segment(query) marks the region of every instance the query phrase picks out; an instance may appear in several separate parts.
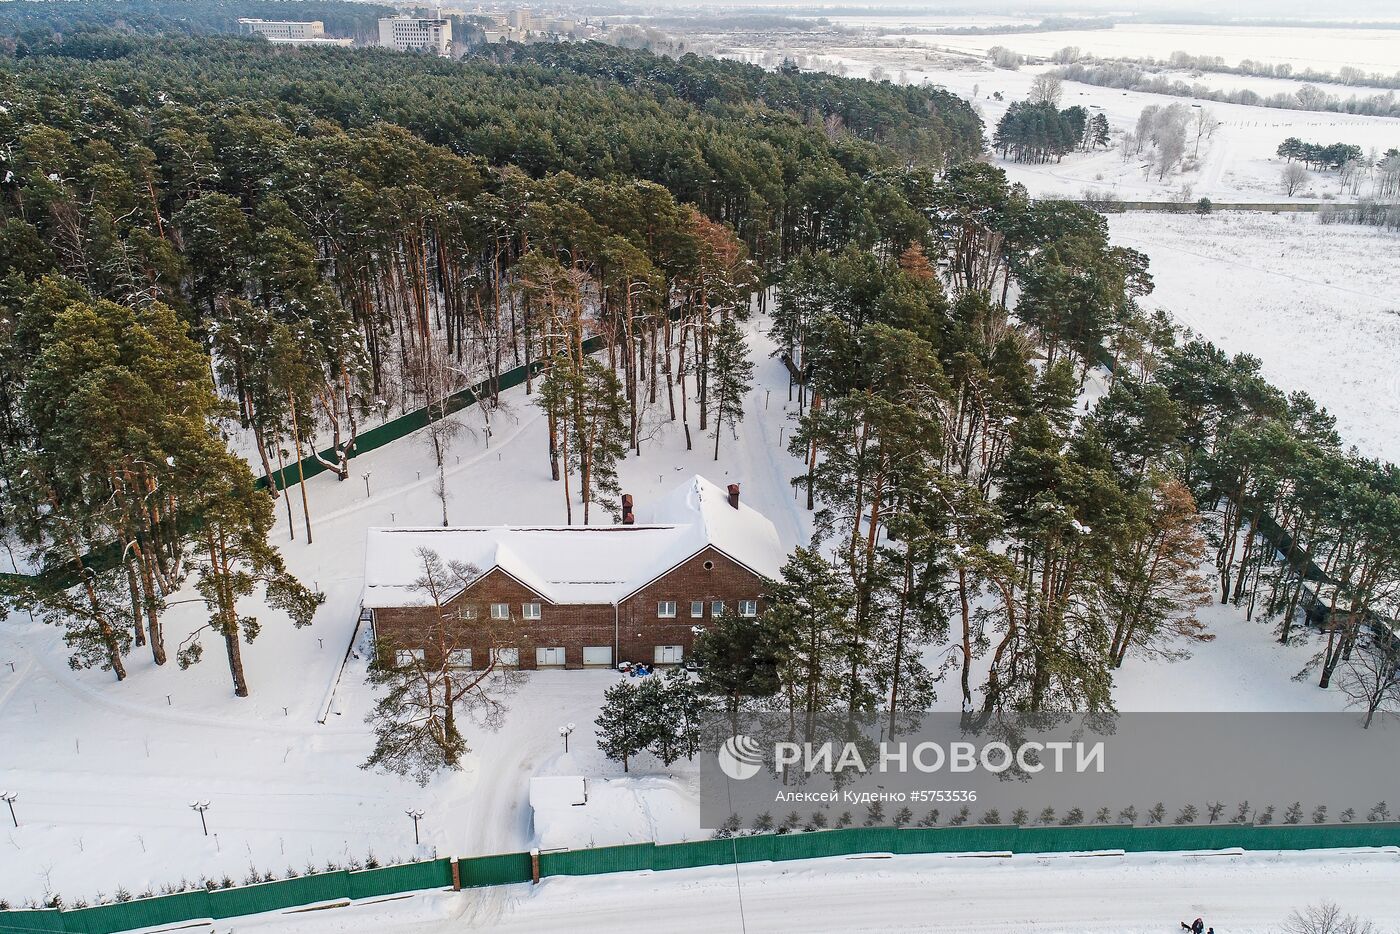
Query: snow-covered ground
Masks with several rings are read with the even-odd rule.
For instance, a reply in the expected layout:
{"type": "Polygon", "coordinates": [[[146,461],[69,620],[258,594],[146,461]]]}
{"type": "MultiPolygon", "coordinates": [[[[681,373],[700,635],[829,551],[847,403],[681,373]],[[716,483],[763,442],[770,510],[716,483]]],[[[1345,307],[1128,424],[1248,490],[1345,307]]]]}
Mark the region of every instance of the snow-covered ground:
{"type": "MultiPolygon", "coordinates": [[[[263,633],[243,650],[253,696],[233,699],[220,645],[210,642],[203,662],[189,671],[155,667],[137,650],[121,685],[101,671],[71,671],[57,629],[12,616],[0,642],[0,789],[18,791],[19,829],[0,827],[0,896],[19,902],[53,892],[89,899],[122,885],[133,893],[201,875],[242,880],[252,865],[265,872],[365,859],[371,851],[382,861],[432,854],[474,855],[523,849],[535,842],[579,846],[647,840],[672,841],[700,838],[695,766],[683,761],[667,769],[643,755],[628,777],[599,753],[592,732],[603,690],[618,675],[605,671],[543,671],[528,674],[499,733],[469,727],[465,770],[441,776],[427,787],[357,769],[371,747],[363,638],[340,676],[357,618],[367,526],[425,525],[440,519],[430,454],[419,438],[411,437],[357,459],[345,483],[325,474],[309,481],[315,543],[307,545],[296,506],[297,539],[288,540],[285,504],[275,536],[293,572],[328,595],[312,626],[301,631],[249,599],[247,609],[263,618],[263,633]],[[600,797],[597,810],[533,828],[526,796],[529,776],[589,775],[600,797]],[[423,845],[415,850],[407,808],[424,809],[423,845]],[[204,837],[190,803],[209,800],[210,837],[204,837]],[[556,729],[568,721],[578,725],[566,758],[556,729]]],[[[717,464],[703,435],[688,453],[678,430],[661,421],[638,457],[622,464],[623,486],[643,505],[692,473],[741,484],[744,500],[772,518],[785,549],[809,539],[810,521],[787,481],[802,470],[781,445],[790,429],[787,374],[758,333],[753,336],[758,376],[737,441],[725,437],[717,464]]],[[[1121,709],[1337,710],[1339,696],[1289,681],[1309,651],[1274,647],[1268,626],[1245,622],[1232,609],[1214,609],[1210,619],[1219,638],[1176,665],[1129,663],[1118,680],[1121,709]]],[[[515,389],[488,445],[476,411],[465,417],[475,428],[448,456],[449,518],[460,524],[563,521],[562,492],[548,478],[545,424],[538,410],[515,389]]],[[[199,603],[172,606],[166,626],[174,643],[202,622],[199,603]]],[[[938,706],[957,709],[956,688],[942,691],[938,706]]]]}
{"type": "Polygon", "coordinates": [[[1394,851],[1344,854],[1312,852],[1298,854],[1074,856],[959,859],[946,856],[902,856],[889,859],[840,858],[589,877],[549,877],[536,886],[522,885],[491,892],[431,893],[391,902],[297,915],[277,914],[219,923],[219,931],[300,934],[391,930],[430,934],[484,926],[494,931],[612,932],[646,927],[678,932],[744,931],[754,934],[799,931],[1061,934],[1167,934],[1199,916],[1221,934],[1265,934],[1279,931],[1291,912],[1328,900],[1388,931],[1400,924],[1400,861],[1394,851]]]}
{"type": "Polygon", "coordinates": [[[1400,31],[1391,29],[1222,26],[1145,24],[1119,24],[1110,29],[1074,30],[1011,34],[964,35],[887,34],[888,39],[982,54],[991,47],[1002,46],[1025,55],[1047,57],[1063,47],[1074,46],[1089,54],[1105,58],[1167,58],[1177,50],[1196,56],[1221,56],[1232,66],[1245,59],[1274,63],[1290,63],[1295,67],[1335,73],[1344,65],[1390,74],[1400,69],[1400,31]]]}
{"type": "Polygon", "coordinates": [[[1130,213],[1109,217],[1114,242],[1146,252],[1156,288],[1145,304],[1167,309],[1177,320],[1232,353],[1250,353],[1262,359],[1264,375],[1285,391],[1306,391],[1336,416],[1341,437],[1367,455],[1400,462],[1400,235],[1370,227],[1320,224],[1311,216],[1220,212],[1210,216],[1130,213]]]}
{"type": "MultiPolygon", "coordinates": [[[[312,626],[299,630],[252,598],[243,605],[264,623],[258,639],[242,648],[252,697],[234,699],[221,644],[209,640],[203,662],[188,671],[156,666],[139,649],[132,653],[123,684],[101,670],[71,671],[58,629],[13,615],[0,632],[0,790],[18,791],[19,828],[0,827],[0,897],[23,900],[54,891],[89,899],[122,883],[132,892],[202,875],[244,878],[250,865],[275,872],[375,855],[382,861],[414,853],[408,807],[427,810],[422,852],[476,854],[520,849],[532,839],[524,786],[530,774],[577,770],[593,776],[621,772],[597,754],[591,731],[603,690],[615,675],[604,671],[539,672],[529,675],[501,732],[469,731],[468,767],[421,790],[411,783],[358,770],[371,746],[363,638],[340,678],[357,617],[368,526],[431,525],[440,520],[432,456],[417,435],[353,460],[348,481],[326,473],[308,481],[314,544],[306,544],[296,488],[292,488],[296,541],[289,540],[285,501],[274,537],[294,574],[328,595],[312,626]],[[557,770],[549,761],[561,750],[556,728],[575,721],[574,761],[557,770]],[[188,804],[210,800],[208,839],[188,804]]],[[[751,393],[737,443],[726,434],[716,463],[711,439],[695,430],[695,450],[687,452],[679,429],[663,422],[643,444],[643,456],[621,464],[623,488],[635,495],[639,508],[695,472],[721,483],[740,481],[745,501],[772,518],[786,550],[809,538],[811,523],[786,482],[802,469],[780,446],[789,430],[786,371],[756,339],[761,384],[751,393]]],[[[477,410],[462,413],[472,431],[457,442],[447,461],[448,515],[456,524],[563,523],[565,509],[560,486],[549,481],[545,419],[520,390],[513,390],[488,442],[477,410]]],[[[204,621],[202,603],[173,604],[165,620],[172,646],[204,621]]],[[[617,830],[627,839],[684,838],[664,816],[654,822],[617,830]]],[[[699,829],[693,805],[686,825],[699,829]]],[[[612,521],[598,510],[594,523],[612,521]]]]}
{"type": "MultiPolygon", "coordinates": [[[[1081,198],[1089,188],[1128,200],[1172,200],[1189,186],[1192,198],[1253,202],[1313,201],[1329,197],[1347,200],[1334,173],[1316,174],[1291,197],[1285,195],[1279,179],[1284,162],[1275,152],[1287,136],[1322,144],[1341,142],[1359,146],[1364,153],[1400,146],[1400,119],[1237,105],[1064,82],[1060,107],[1078,104],[1108,117],[1113,145],[1090,153],[1069,153],[1059,162],[1029,166],[992,156],[1013,181],[1025,184],[1033,196],[1081,198]],[[1145,174],[1143,157],[1123,158],[1117,146],[1124,134],[1133,131],[1145,106],[1174,104],[1207,110],[1219,126],[1197,144],[1194,129],[1188,129],[1185,165],[1159,179],[1155,172],[1145,174]]],[[[777,51],[827,69],[843,68],[846,75],[868,77],[877,66],[891,81],[942,86],[972,102],[985,121],[988,138],[1010,103],[1028,98],[1035,77],[1050,66],[1029,66],[1013,70],[986,67],[981,50],[997,44],[1015,47],[1018,40],[1055,43],[1051,50],[1076,43],[1073,36],[1117,33],[1117,29],[1088,32],[962,37],[936,36],[910,37],[908,47],[876,46],[873,39],[853,39],[847,44],[813,43],[800,35],[784,36],[777,51]],[[964,50],[949,56],[947,49],[964,50]]],[[[1210,87],[1279,86],[1295,92],[1299,83],[1208,74],[1202,81],[1210,87]]],[[[745,45],[738,36],[725,55],[752,61],[770,60],[776,51],[769,45],[745,45]]],[[[1400,30],[1379,30],[1389,64],[1378,68],[1389,73],[1400,72],[1400,30]]],[[[1326,45],[1339,40],[1346,30],[1307,31],[1308,40],[1326,45]]],[[[1080,42],[1087,53],[1111,54],[1080,42]]],[[[1308,64],[1307,58],[1292,58],[1298,67],[1308,64]]],[[[1165,58],[1172,48],[1154,53],[1165,58]]],[[[1329,92],[1350,96],[1328,85],[1329,92]]]]}

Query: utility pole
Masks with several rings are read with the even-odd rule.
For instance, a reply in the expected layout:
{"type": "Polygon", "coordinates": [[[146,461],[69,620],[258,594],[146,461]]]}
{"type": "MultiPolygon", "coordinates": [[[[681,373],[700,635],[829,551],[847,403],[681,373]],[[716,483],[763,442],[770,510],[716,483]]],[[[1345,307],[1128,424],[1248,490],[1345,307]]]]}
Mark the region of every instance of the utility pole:
{"type": "Polygon", "coordinates": [[[419,820],[423,817],[425,812],[421,810],[409,809],[404,812],[413,820],[415,837],[415,845],[420,845],[419,832],[419,820]]]}
{"type": "Polygon", "coordinates": [[[18,798],[18,792],[4,792],[0,794],[0,800],[4,800],[8,806],[14,827],[18,828],[17,817],[16,819],[13,802],[18,798]]]}

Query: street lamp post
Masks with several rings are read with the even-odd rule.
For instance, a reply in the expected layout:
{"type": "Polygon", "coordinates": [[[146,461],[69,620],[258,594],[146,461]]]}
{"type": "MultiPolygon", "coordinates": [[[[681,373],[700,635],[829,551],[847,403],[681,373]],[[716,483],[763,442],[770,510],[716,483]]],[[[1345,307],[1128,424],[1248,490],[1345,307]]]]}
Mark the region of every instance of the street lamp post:
{"type": "Polygon", "coordinates": [[[565,726],[559,727],[558,731],[564,742],[564,750],[567,755],[569,749],[569,738],[575,727],[575,723],[569,723],[565,726]]]}
{"type": "Polygon", "coordinates": [[[210,806],[210,802],[206,801],[202,802],[197,801],[189,805],[191,809],[196,810],[199,814],[204,835],[208,837],[207,821],[206,823],[205,812],[210,806]]]}
{"type": "Polygon", "coordinates": [[[0,800],[4,800],[8,806],[12,822],[17,829],[18,826],[17,819],[15,815],[14,806],[14,802],[18,796],[18,792],[4,792],[0,794],[0,800]]]}
{"type": "Polygon", "coordinates": [[[415,845],[419,845],[420,841],[419,836],[419,820],[423,817],[425,812],[421,810],[409,809],[404,812],[413,820],[415,836],[415,845]]]}

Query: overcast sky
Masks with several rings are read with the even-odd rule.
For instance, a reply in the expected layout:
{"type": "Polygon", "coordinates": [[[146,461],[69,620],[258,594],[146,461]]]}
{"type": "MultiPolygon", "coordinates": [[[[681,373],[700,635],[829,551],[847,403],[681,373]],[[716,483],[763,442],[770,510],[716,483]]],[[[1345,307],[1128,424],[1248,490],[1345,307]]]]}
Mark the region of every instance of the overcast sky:
{"type": "Polygon", "coordinates": [[[936,15],[940,13],[993,13],[1011,15],[1021,14],[1074,13],[1095,14],[1148,12],[1158,15],[1175,11],[1224,17],[1270,18],[1279,17],[1340,21],[1364,19],[1400,21],[1400,0],[1335,0],[1321,4],[1314,0],[1231,0],[1227,4],[1216,0],[957,0],[947,3],[919,3],[908,0],[613,0],[629,8],[680,8],[718,10],[756,7],[798,9],[807,12],[824,8],[890,10],[936,15]]]}

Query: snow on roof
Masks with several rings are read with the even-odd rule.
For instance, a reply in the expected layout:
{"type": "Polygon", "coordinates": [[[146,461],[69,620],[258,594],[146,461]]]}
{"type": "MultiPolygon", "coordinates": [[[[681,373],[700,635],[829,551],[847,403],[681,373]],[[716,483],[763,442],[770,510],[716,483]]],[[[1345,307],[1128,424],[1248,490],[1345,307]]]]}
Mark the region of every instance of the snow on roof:
{"type": "Polygon", "coordinates": [[[532,809],[581,806],[587,803],[587,782],[582,776],[534,776],[529,781],[529,801],[532,809]]]}
{"type": "Polygon", "coordinates": [[[557,604],[610,604],[619,602],[706,547],[713,547],[761,576],[777,579],[785,555],[771,520],[741,502],[738,509],[731,507],[725,490],[697,475],[661,498],[651,509],[639,503],[639,524],[603,526],[532,526],[376,528],[368,530],[363,606],[373,608],[419,605],[428,601],[414,586],[422,572],[417,550],[428,547],[447,561],[469,564],[484,574],[498,568],[547,601],[557,604]]]}

